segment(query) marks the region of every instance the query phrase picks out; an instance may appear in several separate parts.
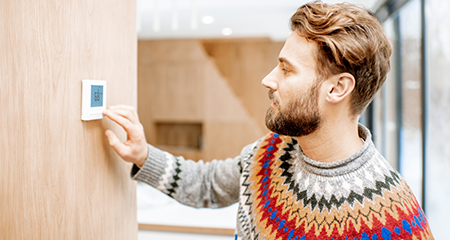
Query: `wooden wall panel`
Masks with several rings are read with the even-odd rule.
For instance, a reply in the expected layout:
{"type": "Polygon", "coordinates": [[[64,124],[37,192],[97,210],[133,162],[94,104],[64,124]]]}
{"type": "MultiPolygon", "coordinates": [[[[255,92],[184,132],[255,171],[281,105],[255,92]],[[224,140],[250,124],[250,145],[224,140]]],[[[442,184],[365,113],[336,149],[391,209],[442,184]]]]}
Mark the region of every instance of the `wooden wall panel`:
{"type": "Polygon", "coordinates": [[[204,117],[203,96],[205,91],[203,82],[205,77],[204,65],[207,61],[206,55],[198,42],[194,40],[180,41],[171,40],[165,41],[139,41],[138,46],[139,51],[138,58],[138,93],[139,99],[138,110],[141,122],[145,126],[147,141],[154,144],[157,143],[154,126],[156,122],[201,122],[204,117]]]}
{"type": "Polygon", "coordinates": [[[204,98],[206,115],[205,120],[204,140],[205,144],[204,155],[204,159],[224,159],[228,157],[236,157],[244,146],[253,142],[263,136],[264,132],[256,123],[238,97],[237,97],[228,83],[220,74],[212,60],[204,66],[208,73],[208,77],[205,83],[207,91],[204,98]]]}
{"type": "Polygon", "coordinates": [[[129,177],[130,165],[122,161],[109,146],[103,132],[108,128],[115,130],[123,140],[126,136],[121,129],[106,119],[86,122],[81,122],[81,79],[99,79],[108,81],[108,105],[117,104],[136,105],[136,60],[135,1],[105,0],[60,1],[56,0],[34,1],[19,1],[8,0],[0,2],[0,53],[0,104],[2,111],[0,115],[0,164],[0,239],[137,239],[135,184],[129,177]]]}
{"type": "Polygon", "coordinates": [[[139,41],[138,46],[138,101],[140,118],[146,130],[147,141],[156,146],[157,140],[155,125],[160,122],[190,122],[203,124],[203,148],[200,152],[196,151],[184,151],[179,148],[161,148],[177,155],[183,155],[188,158],[208,160],[219,158],[233,157],[239,153],[242,147],[254,141],[268,131],[264,124],[264,116],[267,109],[270,105],[267,95],[267,90],[261,85],[260,81],[276,64],[277,56],[282,44],[272,42],[266,39],[249,39],[245,40],[231,40],[231,44],[227,45],[221,40],[173,40],[139,41]],[[222,69],[232,68],[224,77],[222,69]],[[234,70],[241,66],[242,70],[234,70]],[[241,53],[234,55],[236,51],[241,53]]]}
{"type": "Polygon", "coordinates": [[[140,95],[146,95],[153,100],[150,102],[141,102],[142,106],[149,106],[153,114],[152,118],[163,120],[169,119],[172,120],[182,120],[197,121],[201,119],[204,113],[200,101],[204,91],[203,84],[197,84],[205,78],[204,71],[202,67],[204,61],[182,62],[156,63],[152,64],[153,68],[149,69],[150,74],[149,78],[154,79],[159,79],[158,81],[154,81],[152,85],[147,87],[139,88],[140,95]],[[179,99],[183,99],[183,104],[176,100],[179,99]]]}
{"type": "Polygon", "coordinates": [[[202,42],[207,53],[213,58],[216,65],[225,79],[229,84],[234,92],[240,100],[251,116],[261,129],[268,131],[265,126],[265,114],[270,105],[268,97],[268,89],[261,85],[262,80],[277,64],[278,55],[284,43],[282,42],[274,42],[269,39],[263,38],[255,39],[233,39],[211,40],[203,40],[202,42]]]}

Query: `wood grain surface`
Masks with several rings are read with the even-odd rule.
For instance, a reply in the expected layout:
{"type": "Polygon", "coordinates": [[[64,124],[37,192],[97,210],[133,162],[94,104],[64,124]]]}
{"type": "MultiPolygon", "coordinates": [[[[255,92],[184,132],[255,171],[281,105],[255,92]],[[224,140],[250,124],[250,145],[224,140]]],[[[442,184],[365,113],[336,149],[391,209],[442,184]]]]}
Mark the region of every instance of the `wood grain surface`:
{"type": "Polygon", "coordinates": [[[58,0],[26,1],[6,0],[0,2],[0,104],[1,111],[0,118],[0,239],[137,239],[135,183],[129,177],[130,165],[119,159],[109,146],[104,135],[105,129],[112,128],[124,139],[126,134],[113,123],[105,119],[86,122],[81,121],[81,79],[106,80],[108,85],[108,105],[127,104],[137,106],[136,64],[136,2],[131,0],[96,0],[62,1],[58,0]]]}

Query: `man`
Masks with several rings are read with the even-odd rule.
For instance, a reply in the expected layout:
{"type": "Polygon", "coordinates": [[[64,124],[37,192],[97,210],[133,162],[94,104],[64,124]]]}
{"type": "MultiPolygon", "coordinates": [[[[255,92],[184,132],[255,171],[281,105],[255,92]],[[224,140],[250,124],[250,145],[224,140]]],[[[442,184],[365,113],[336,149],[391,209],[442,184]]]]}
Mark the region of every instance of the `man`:
{"type": "Polygon", "coordinates": [[[143,128],[134,109],[126,106],[112,107],[103,114],[122,126],[128,132],[128,140],[123,144],[111,130],[106,132],[110,144],[124,160],[134,163],[131,175],[136,180],[148,183],[184,204],[196,207],[224,207],[239,201],[236,235],[237,239],[434,239],[423,212],[408,186],[401,177],[387,162],[374,147],[369,130],[358,124],[359,117],[382,85],[389,70],[389,60],[392,50],[379,22],[365,9],[349,4],[326,5],[319,1],[301,6],[291,18],[291,33],[279,55],[278,64],[273,71],[263,79],[262,84],[269,89],[269,97],[273,102],[266,115],[266,125],[273,132],[244,148],[237,158],[204,163],[195,162],[171,155],[146,144],[143,128]]]}

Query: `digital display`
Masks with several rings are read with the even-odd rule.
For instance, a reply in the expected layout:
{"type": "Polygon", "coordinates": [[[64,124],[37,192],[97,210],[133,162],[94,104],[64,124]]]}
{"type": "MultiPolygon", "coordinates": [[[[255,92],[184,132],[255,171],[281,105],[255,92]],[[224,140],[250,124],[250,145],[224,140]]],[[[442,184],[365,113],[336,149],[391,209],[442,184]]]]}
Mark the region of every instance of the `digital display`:
{"type": "Polygon", "coordinates": [[[91,85],[91,107],[102,107],[103,105],[103,86],[99,85],[91,85]]]}

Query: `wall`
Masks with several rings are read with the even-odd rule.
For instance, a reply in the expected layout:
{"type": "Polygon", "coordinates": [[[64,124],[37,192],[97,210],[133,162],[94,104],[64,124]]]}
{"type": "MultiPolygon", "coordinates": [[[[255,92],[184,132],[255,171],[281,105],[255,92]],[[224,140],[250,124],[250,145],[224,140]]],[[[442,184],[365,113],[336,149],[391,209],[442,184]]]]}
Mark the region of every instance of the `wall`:
{"type": "Polygon", "coordinates": [[[7,0],[0,2],[0,89],[0,104],[2,111],[0,115],[0,164],[0,239],[137,239],[135,184],[129,177],[129,165],[120,160],[108,145],[103,132],[108,128],[115,130],[124,139],[125,133],[107,119],[85,122],[81,121],[81,79],[97,79],[106,80],[108,84],[108,105],[121,104],[136,105],[136,31],[135,2],[120,0],[91,0],[69,1],[48,0],[40,1],[23,1],[7,0]]]}
{"type": "Polygon", "coordinates": [[[241,39],[231,40],[227,39],[217,40],[206,40],[202,41],[204,47],[209,56],[213,58],[215,64],[245,108],[247,109],[250,115],[260,128],[266,130],[265,121],[265,115],[270,103],[268,96],[268,89],[261,85],[262,80],[277,64],[278,55],[285,42],[274,42],[269,39],[263,38],[257,38],[255,39],[241,39]]]}
{"type": "Polygon", "coordinates": [[[270,105],[267,94],[268,90],[261,85],[262,78],[276,66],[278,53],[281,49],[283,43],[275,43],[267,39],[233,39],[227,40],[170,40],[138,41],[138,95],[140,119],[146,130],[146,135],[148,142],[176,155],[182,155],[187,158],[209,160],[236,156],[245,145],[253,142],[268,132],[264,125],[264,116],[267,109],[270,105]],[[178,130],[186,127],[185,133],[179,130],[173,134],[174,138],[187,135],[189,131],[187,124],[200,124],[202,131],[200,148],[192,147],[199,144],[193,143],[190,147],[161,145],[160,138],[157,133],[161,131],[157,128],[163,123],[179,124],[178,130]]]}

